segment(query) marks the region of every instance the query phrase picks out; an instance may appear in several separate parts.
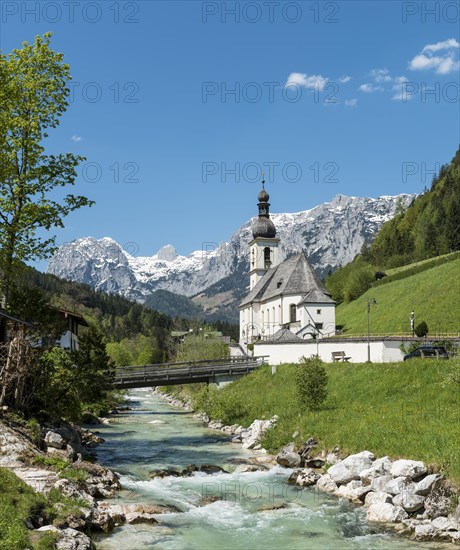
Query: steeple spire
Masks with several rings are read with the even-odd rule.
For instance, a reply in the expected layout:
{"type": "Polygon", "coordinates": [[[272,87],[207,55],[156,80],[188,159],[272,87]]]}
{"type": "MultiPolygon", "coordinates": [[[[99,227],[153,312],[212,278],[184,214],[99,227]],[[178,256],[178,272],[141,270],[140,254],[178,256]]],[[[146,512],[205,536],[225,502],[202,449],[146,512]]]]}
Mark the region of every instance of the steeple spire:
{"type": "Polygon", "coordinates": [[[264,175],[262,172],[262,189],[258,195],[258,219],[253,228],[253,237],[274,238],[276,235],[276,229],[273,223],[270,219],[269,210],[270,203],[269,202],[269,195],[265,189],[264,184],[265,184],[264,175]]]}

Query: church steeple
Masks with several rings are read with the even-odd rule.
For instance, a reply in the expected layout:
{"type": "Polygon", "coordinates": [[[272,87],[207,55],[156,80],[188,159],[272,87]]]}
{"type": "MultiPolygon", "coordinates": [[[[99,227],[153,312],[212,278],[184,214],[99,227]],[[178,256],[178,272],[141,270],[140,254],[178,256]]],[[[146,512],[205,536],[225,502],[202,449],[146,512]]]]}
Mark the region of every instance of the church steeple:
{"type": "Polygon", "coordinates": [[[269,269],[279,264],[279,240],[276,236],[276,230],[275,226],[270,218],[269,211],[270,206],[268,193],[265,189],[265,181],[262,174],[262,189],[258,195],[258,206],[259,214],[257,219],[252,228],[253,239],[250,244],[250,288],[252,289],[269,269]]]}

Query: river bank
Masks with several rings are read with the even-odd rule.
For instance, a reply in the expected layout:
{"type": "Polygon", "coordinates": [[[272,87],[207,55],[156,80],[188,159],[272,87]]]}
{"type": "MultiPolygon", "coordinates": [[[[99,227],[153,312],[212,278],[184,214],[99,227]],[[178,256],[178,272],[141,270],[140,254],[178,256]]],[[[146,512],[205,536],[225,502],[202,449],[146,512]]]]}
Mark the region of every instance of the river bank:
{"type": "MultiPolygon", "coordinates": [[[[254,420],[247,429],[237,425],[225,426],[219,419],[210,419],[204,412],[195,415],[209,427],[234,436],[232,442],[242,444],[245,448],[258,449],[267,454],[267,462],[295,469],[289,478],[289,482],[300,487],[311,487],[319,493],[326,493],[366,509],[366,519],[371,522],[387,525],[404,535],[419,541],[444,541],[460,546],[460,508],[457,491],[451,483],[440,474],[435,472],[421,461],[399,459],[393,461],[387,456],[379,458],[367,450],[343,457],[337,447],[331,452],[324,450],[319,452],[316,439],[311,438],[296,451],[294,442],[285,446],[277,456],[271,456],[261,447],[264,435],[275,426],[278,419],[276,415],[269,420],[254,420]]],[[[193,409],[191,401],[182,401],[179,397],[156,391],[171,405],[182,407],[189,411],[193,409]]]]}
{"type": "MultiPolygon", "coordinates": [[[[80,506],[80,513],[68,514],[61,526],[31,525],[34,529],[53,529],[60,538],[57,548],[93,548],[92,543],[83,532],[96,518],[104,519],[90,536],[101,550],[135,550],[159,546],[162,550],[188,548],[234,550],[250,548],[277,549],[281,547],[296,549],[375,549],[450,548],[450,544],[442,542],[415,542],[394,534],[388,525],[368,521],[365,504],[358,506],[346,500],[346,489],[357,490],[356,481],[335,484],[342,493],[322,491],[318,476],[332,476],[331,467],[326,474],[317,468],[308,468],[299,453],[289,448],[284,450],[284,458],[272,456],[259,446],[256,435],[266,427],[266,434],[276,422],[276,418],[255,422],[250,431],[240,426],[224,426],[210,420],[209,428],[202,425],[204,417],[196,417],[173,397],[168,400],[150,391],[130,391],[129,406],[113,415],[110,422],[98,425],[91,438],[97,438],[97,459],[102,464],[100,473],[109,471],[117,482],[99,486],[99,494],[91,495],[93,483],[85,484],[69,480],[62,482],[57,473],[46,470],[45,479],[38,477],[35,466],[28,482],[41,491],[58,483],[61,489],[66,486],[92,497],[92,506],[80,506]],[[317,485],[309,487],[313,477],[317,485]],[[104,495],[105,488],[114,490],[104,495]],[[203,469],[204,465],[215,467],[203,469]]],[[[8,462],[16,457],[23,466],[24,440],[14,443],[9,432],[0,442],[10,441],[8,462]]],[[[67,447],[48,452],[46,458],[71,451],[67,447]]],[[[59,439],[45,433],[46,440],[63,446],[59,439]]],[[[368,456],[374,467],[380,463],[368,456]]],[[[0,461],[5,458],[2,447],[0,461]]]]}
{"type": "MultiPolygon", "coordinates": [[[[18,496],[25,492],[21,482],[32,489],[38,496],[31,500],[31,511],[25,513],[25,519],[33,541],[39,543],[41,537],[46,535],[48,543],[59,549],[90,549],[95,547],[87,533],[96,532],[109,532],[115,525],[114,518],[99,506],[100,498],[112,498],[121,488],[118,475],[111,470],[94,461],[93,450],[103,440],[91,431],[61,420],[42,424],[26,422],[12,412],[5,409],[0,414],[0,467],[12,473],[16,478],[4,475],[4,483],[8,482],[9,494],[5,495],[2,505],[6,511],[18,500],[14,490],[16,484],[18,496]]],[[[8,530],[15,529],[14,525],[5,524],[3,530],[2,537],[8,537],[8,530]]],[[[12,536],[10,544],[17,544],[17,548],[22,547],[22,543],[16,542],[18,537],[12,536]]]]}
{"type": "Polygon", "coordinates": [[[157,523],[146,525],[119,525],[110,534],[97,536],[96,541],[100,550],[134,550],[159,547],[165,550],[181,549],[244,550],[248,548],[273,550],[281,548],[298,549],[366,549],[446,549],[453,546],[442,542],[415,542],[397,535],[385,525],[367,522],[365,510],[333,495],[287,483],[296,469],[282,467],[260,449],[255,451],[231,442],[230,434],[205,427],[201,420],[179,406],[178,402],[167,403],[163,398],[149,391],[132,391],[130,395],[132,410],[117,416],[111,424],[100,427],[105,442],[98,447],[98,460],[119,472],[123,490],[117,494],[117,505],[175,506],[178,510],[156,516],[157,523]],[[221,467],[227,472],[216,472],[211,475],[198,471],[187,477],[172,475],[161,477],[155,475],[161,470],[183,471],[191,462],[196,465],[213,464],[221,467]],[[260,464],[255,457],[268,461],[260,464]]]}

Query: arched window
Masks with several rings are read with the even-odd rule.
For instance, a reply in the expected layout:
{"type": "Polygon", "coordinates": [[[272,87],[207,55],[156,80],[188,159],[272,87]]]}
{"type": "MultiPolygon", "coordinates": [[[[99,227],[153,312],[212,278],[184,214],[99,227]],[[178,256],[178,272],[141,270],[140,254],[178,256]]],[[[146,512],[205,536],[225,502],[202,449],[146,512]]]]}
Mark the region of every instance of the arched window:
{"type": "Polygon", "coordinates": [[[271,265],[271,258],[270,249],[269,247],[265,247],[264,250],[264,265],[266,269],[269,269],[271,265]]]}
{"type": "Polygon", "coordinates": [[[290,307],[290,322],[292,323],[296,322],[296,315],[297,309],[295,304],[291,304],[290,307]]]}

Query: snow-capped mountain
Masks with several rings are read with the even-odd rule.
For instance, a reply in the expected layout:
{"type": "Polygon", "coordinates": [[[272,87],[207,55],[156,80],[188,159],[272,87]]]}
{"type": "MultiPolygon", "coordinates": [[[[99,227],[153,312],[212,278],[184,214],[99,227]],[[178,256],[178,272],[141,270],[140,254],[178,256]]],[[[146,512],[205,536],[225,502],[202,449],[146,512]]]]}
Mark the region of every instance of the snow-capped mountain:
{"type": "MultiPolygon", "coordinates": [[[[142,302],[156,290],[165,289],[177,294],[193,297],[204,293],[208,297],[222,291],[216,283],[228,278],[235,281],[235,289],[229,281],[224,285],[227,305],[232,309],[235,305],[228,292],[235,298],[243,293],[249,282],[248,269],[248,245],[252,237],[251,226],[256,218],[253,218],[238,229],[227,243],[214,244],[205,243],[202,248],[186,256],[178,255],[173,245],[166,245],[151,257],[137,257],[129,253],[111,238],[96,239],[91,237],[83,238],[64,245],[55,253],[48,266],[47,272],[63,278],[88,284],[99,290],[116,293],[142,302]]],[[[279,238],[282,258],[301,250],[306,250],[314,267],[322,275],[351,261],[361,249],[364,242],[370,242],[382,224],[393,216],[398,202],[407,207],[416,195],[398,195],[375,198],[360,198],[337,195],[331,202],[320,205],[310,210],[295,213],[271,214],[279,238]]]]}

